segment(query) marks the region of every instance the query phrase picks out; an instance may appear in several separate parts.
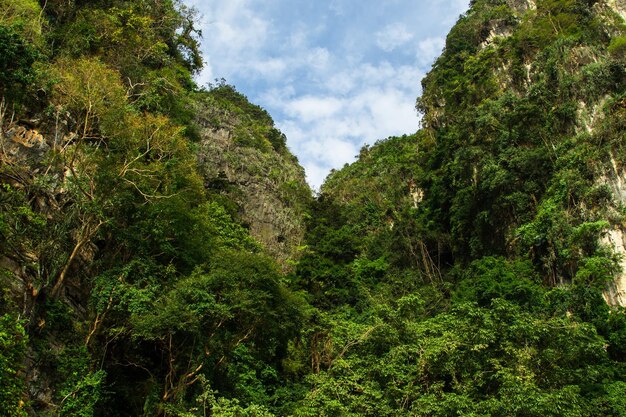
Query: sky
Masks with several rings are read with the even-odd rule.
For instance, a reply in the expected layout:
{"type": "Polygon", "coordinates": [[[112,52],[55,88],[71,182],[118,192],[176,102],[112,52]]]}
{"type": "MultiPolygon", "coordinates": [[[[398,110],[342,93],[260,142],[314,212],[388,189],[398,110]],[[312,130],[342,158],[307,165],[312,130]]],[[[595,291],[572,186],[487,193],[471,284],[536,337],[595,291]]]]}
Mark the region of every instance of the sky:
{"type": "Polygon", "coordinates": [[[202,86],[222,77],[252,102],[266,109],[274,119],[276,125],[287,137],[287,144],[305,169],[308,183],[317,191],[329,172],[355,160],[362,146],[392,136],[415,133],[420,125],[414,102],[421,92],[421,80],[443,48],[446,34],[461,14],[467,10],[468,0],[183,0],[198,10],[205,67],[196,80],[202,86]]]}

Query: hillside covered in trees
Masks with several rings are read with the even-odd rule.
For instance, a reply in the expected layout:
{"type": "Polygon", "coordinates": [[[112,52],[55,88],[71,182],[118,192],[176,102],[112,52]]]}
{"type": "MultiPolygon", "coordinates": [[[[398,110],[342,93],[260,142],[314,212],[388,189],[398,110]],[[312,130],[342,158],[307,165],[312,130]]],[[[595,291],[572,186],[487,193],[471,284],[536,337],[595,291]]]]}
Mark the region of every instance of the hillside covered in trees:
{"type": "Polygon", "coordinates": [[[444,50],[425,79],[416,107],[422,113],[422,129],[362,148],[357,162],[331,173],[315,199],[304,181],[304,173],[269,114],[223,81],[202,89],[193,78],[202,66],[193,11],[173,0],[0,0],[0,416],[240,416],[245,417],[304,416],[624,416],[626,411],[626,8],[619,0],[475,0],[449,33],[444,50]]]}

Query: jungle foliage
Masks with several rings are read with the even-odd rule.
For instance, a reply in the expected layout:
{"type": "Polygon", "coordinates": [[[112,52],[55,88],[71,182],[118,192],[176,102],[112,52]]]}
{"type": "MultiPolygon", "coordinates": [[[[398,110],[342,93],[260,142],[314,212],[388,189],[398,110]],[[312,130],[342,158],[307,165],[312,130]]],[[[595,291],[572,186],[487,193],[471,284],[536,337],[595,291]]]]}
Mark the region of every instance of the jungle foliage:
{"type": "Polygon", "coordinates": [[[226,129],[240,148],[294,159],[268,113],[223,81],[203,90],[192,79],[202,65],[193,10],[174,0],[0,0],[0,368],[0,414],[10,416],[395,416],[622,416],[626,411],[626,310],[605,302],[606,288],[620,272],[620,260],[605,239],[609,231],[623,231],[625,207],[612,182],[625,168],[626,125],[625,23],[604,1],[537,0],[534,8],[519,0],[476,0],[449,34],[444,51],[424,80],[417,106],[423,117],[421,131],[363,147],[356,162],[330,174],[314,202],[299,183],[283,183],[283,196],[306,217],[307,231],[299,256],[288,274],[252,236],[240,218],[233,185],[219,175],[207,182],[198,169],[198,144],[202,129],[226,129]]]}

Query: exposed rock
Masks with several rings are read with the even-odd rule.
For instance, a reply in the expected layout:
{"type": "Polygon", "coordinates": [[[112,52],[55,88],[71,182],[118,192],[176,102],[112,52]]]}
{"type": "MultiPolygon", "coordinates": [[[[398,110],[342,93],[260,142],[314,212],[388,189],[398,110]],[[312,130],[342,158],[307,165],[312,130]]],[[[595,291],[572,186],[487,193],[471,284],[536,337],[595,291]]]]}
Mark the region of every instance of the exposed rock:
{"type": "Polygon", "coordinates": [[[606,0],[597,2],[593,5],[593,9],[599,20],[603,22],[604,30],[611,36],[621,36],[621,27],[626,19],[626,3],[622,0],[606,0]]]}
{"type": "Polygon", "coordinates": [[[599,178],[599,183],[608,186],[614,198],[614,203],[617,205],[626,206],[626,169],[619,167],[615,155],[611,154],[610,157],[610,167],[607,173],[599,178]]]}
{"type": "Polygon", "coordinates": [[[606,3],[610,8],[625,20],[626,20],[626,2],[623,1],[625,0],[607,0],[606,3]]]}
{"type": "Polygon", "coordinates": [[[613,201],[608,208],[613,226],[601,239],[599,243],[612,250],[619,260],[620,271],[616,276],[614,281],[608,285],[604,293],[604,297],[608,304],[615,305],[626,306],[626,230],[624,229],[623,218],[621,211],[626,204],[626,170],[618,164],[618,160],[612,152],[609,156],[608,166],[604,174],[598,178],[598,183],[607,187],[613,197],[613,201]]]}
{"type": "Polygon", "coordinates": [[[424,190],[418,187],[415,181],[416,180],[411,179],[410,181],[409,179],[409,193],[411,197],[413,203],[413,207],[418,209],[419,203],[423,200],[424,196],[424,190]]]}
{"type": "Polygon", "coordinates": [[[507,0],[506,2],[509,7],[518,13],[523,13],[529,10],[534,10],[537,8],[535,0],[507,0]]]}
{"type": "Polygon", "coordinates": [[[626,231],[621,227],[617,227],[608,231],[601,241],[602,244],[612,249],[615,254],[619,257],[619,266],[621,267],[621,271],[616,276],[614,281],[609,284],[604,292],[604,297],[608,304],[615,305],[626,306],[626,231]]]}
{"type": "Polygon", "coordinates": [[[490,22],[489,33],[485,40],[480,44],[480,48],[483,49],[495,42],[499,39],[503,39],[512,35],[513,31],[510,25],[505,21],[501,20],[498,20],[490,22]]]}
{"type": "MultiPolygon", "coordinates": [[[[304,214],[308,200],[311,196],[310,190],[305,181],[304,172],[297,160],[287,149],[274,149],[268,140],[257,133],[250,125],[250,119],[244,120],[248,115],[227,110],[222,112],[213,104],[199,110],[198,122],[204,127],[198,155],[199,165],[207,187],[226,195],[238,204],[240,220],[249,227],[251,235],[282,265],[285,270],[289,269],[289,260],[298,256],[298,249],[304,236],[304,214]],[[243,142],[254,143],[253,147],[243,142]]],[[[268,121],[254,119],[254,122],[269,131],[274,126],[267,126],[268,121]]]]}
{"type": "Polygon", "coordinates": [[[0,134],[0,156],[5,163],[15,163],[28,161],[30,164],[39,162],[50,148],[43,135],[37,129],[29,129],[20,125],[13,125],[0,134]]]}
{"type": "Polygon", "coordinates": [[[603,116],[602,108],[606,102],[608,96],[596,103],[590,106],[584,101],[580,101],[578,106],[577,113],[577,119],[579,126],[577,127],[579,131],[583,129],[589,134],[593,133],[593,132],[599,121],[601,121],[603,116]]]}
{"type": "Polygon", "coordinates": [[[16,261],[5,256],[0,257],[0,282],[3,288],[7,288],[9,293],[15,300],[17,305],[23,304],[21,298],[27,296],[28,280],[25,270],[25,266],[16,261]]]}

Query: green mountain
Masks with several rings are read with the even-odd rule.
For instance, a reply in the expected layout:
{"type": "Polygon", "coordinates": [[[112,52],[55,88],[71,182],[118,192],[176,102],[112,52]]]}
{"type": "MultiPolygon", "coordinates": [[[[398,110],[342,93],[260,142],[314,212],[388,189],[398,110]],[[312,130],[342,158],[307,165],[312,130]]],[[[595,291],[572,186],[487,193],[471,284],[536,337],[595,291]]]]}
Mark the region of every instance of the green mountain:
{"type": "Polygon", "coordinates": [[[304,221],[312,199],[310,189],[305,181],[304,170],[287,148],[285,135],[274,127],[273,121],[266,111],[248,102],[246,98],[229,86],[223,83],[212,89],[208,95],[198,102],[196,110],[196,121],[202,128],[200,146],[198,150],[199,164],[206,188],[209,192],[225,196],[238,206],[237,217],[248,226],[251,236],[260,242],[270,255],[280,263],[284,270],[290,270],[299,253],[298,248],[302,243],[305,228],[304,221]]]}
{"type": "Polygon", "coordinates": [[[382,140],[361,150],[358,161],[330,174],[316,199],[312,197],[301,168],[268,113],[224,82],[202,90],[192,80],[202,65],[192,11],[174,1],[130,0],[64,1],[0,0],[0,416],[36,416],[622,416],[626,414],[626,248],[626,95],[626,6],[615,0],[476,0],[451,30],[443,52],[425,79],[417,107],[422,114],[422,128],[414,134],[382,140]]]}

